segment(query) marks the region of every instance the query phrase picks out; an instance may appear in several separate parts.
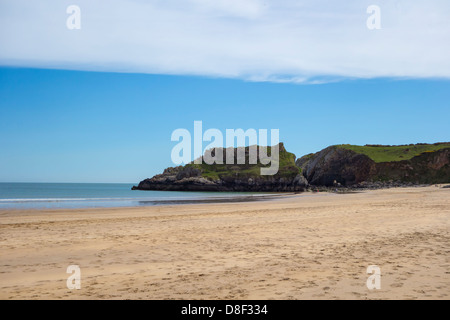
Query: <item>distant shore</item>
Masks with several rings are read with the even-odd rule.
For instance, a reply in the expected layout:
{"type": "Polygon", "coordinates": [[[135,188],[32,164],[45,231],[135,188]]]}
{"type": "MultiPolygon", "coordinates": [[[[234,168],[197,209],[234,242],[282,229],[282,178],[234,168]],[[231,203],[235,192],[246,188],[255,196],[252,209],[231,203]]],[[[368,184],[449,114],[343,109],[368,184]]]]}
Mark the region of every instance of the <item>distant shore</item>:
{"type": "Polygon", "coordinates": [[[40,210],[0,210],[1,246],[2,258],[0,264],[0,299],[450,299],[449,254],[450,189],[440,186],[384,189],[345,194],[314,192],[277,198],[271,201],[212,203],[125,208],[115,208],[40,210]],[[66,286],[67,275],[66,270],[69,265],[78,265],[81,269],[81,290],[69,290],[66,286]],[[370,291],[366,286],[368,265],[378,265],[381,270],[381,289],[370,291]]]}

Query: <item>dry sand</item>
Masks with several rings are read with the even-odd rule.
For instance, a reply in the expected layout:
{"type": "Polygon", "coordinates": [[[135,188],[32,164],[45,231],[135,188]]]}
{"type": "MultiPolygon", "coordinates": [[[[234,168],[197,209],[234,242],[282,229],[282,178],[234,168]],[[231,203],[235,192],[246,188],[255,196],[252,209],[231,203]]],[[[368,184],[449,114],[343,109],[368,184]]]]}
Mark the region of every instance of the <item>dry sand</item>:
{"type": "Polygon", "coordinates": [[[7,299],[449,299],[450,291],[450,190],[434,187],[406,188],[372,191],[354,194],[303,194],[266,202],[188,205],[155,207],[73,210],[21,211],[0,211],[0,299],[7,299]],[[381,289],[369,291],[366,286],[368,265],[378,265],[381,269],[381,289]],[[66,268],[70,265],[79,265],[81,269],[81,290],[68,290],[66,268]]]}

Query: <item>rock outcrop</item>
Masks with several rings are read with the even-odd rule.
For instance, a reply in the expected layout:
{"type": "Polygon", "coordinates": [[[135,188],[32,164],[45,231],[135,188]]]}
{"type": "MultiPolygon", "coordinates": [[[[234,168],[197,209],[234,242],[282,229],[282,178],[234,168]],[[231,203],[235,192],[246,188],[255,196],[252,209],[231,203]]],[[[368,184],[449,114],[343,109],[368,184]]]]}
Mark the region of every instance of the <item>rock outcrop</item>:
{"type": "MultiPolygon", "coordinates": [[[[176,191],[220,191],[255,192],[290,192],[303,191],[309,183],[295,164],[295,155],[289,153],[285,150],[284,146],[281,142],[279,145],[280,163],[278,174],[265,176],[260,175],[260,169],[262,165],[252,165],[248,164],[249,147],[245,148],[245,154],[246,164],[240,165],[235,164],[231,165],[221,164],[208,165],[204,163],[200,165],[192,164],[192,163],[185,166],[173,167],[166,169],[163,173],[148,179],[141,181],[138,186],[133,187],[134,190],[153,190],[176,191]]],[[[235,159],[234,163],[237,163],[237,153],[235,148],[234,153],[235,159]]]]}

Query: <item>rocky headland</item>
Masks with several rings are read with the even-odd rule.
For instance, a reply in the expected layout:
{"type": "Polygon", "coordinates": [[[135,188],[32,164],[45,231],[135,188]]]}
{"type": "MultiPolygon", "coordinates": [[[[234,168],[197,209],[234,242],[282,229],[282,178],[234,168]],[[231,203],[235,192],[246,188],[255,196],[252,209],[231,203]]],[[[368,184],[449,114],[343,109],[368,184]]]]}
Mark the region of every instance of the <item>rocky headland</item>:
{"type": "MultiPolygon", "coordinates": [[[[309,189],[315,190],[358,189],[375,189],[391,187],[438,184],[450,182],[450,143],[422,144],[395,146],[371,145],[362,146],[342,145],[330,146],[316,153],[307,155],[297,159],[294,154],[290,153],[285,149],[284,144],[279,143],[279,170],[275,175],[267,176],[261,175],[259,169],[264,166],[260,163],[253,165],[248,164],[249,148],[245,147],[245,154],[246,164],[237,165],[217,164],[209,165],[205,163],[199,164],[192,163],[182,166],[167,168],[163,173],[142,181],[138,185],[133,187],[134,190],[197,191],[274,192],[300,192],[309,189]]],[[[235,161],[237,156],[237,149],[235,149],[235,161]]]]}

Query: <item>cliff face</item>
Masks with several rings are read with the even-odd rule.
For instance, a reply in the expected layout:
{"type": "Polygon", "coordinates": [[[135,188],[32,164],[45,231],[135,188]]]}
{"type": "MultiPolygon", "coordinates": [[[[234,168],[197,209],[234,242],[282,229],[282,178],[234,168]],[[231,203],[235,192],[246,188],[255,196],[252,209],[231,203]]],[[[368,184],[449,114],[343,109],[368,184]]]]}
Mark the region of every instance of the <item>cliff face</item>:
{"type": "MultiPolygon", "coordinates": [[[[190,164],[183,166],[168,168],[163,173],[142,181],[132,189],[139,190],[191,191],[212,191],[267,192],[303,191],[308,183],[295,164],[295,155],[289,153],[285,150],[284,145],[280,142],[279,149],[279,153],[280,157],[278,173],[271,176],[262,176],[260,173],[261,164],[253,165],[248,164],[249,152],[249,147],[245,148],[245,154],[246,164],[241,165],[213,164],[215,165],[199,164],[190,164]]],[[[234,163],[237,163],[237,149],[234,150],[235,159],[234,163]]]]}
{"type": "Polygon", "coordinates": [[[331,146],[313,155],[309,155],[298,159],[296,163],[302,170],[303,174],[309,183],[313,185],[324,186],[333,186],[335,181],[343,185],[348,186],[368,180],[375,169],[375,162],[365,155],[359,154],[352,151],[331,146]]]}
{"type": "Polygon", "coordinates": [[[444,148],[436,151],[424,152],[407,160],[383,162],[376,162],[364,154],[358,153],[354,151],[336,146],[331,146],[315,154],[308,155],[297,160],[296,164],[301,168],[304,175],[310,184],[324,186],[336,186],[335,182],[345,186],[352,186],[357,185],[363,182],[374,182],[379,181],[383,182],[392,181],[407,183],[427,184],[434,183],[446,183],[450,181],[450,148],[444,148]]]}
{"type": "Polygon", "coordinates": [[[381,163],[377,164],[373,180],[385,181],[390,180],[426,184],[445,183],[450,182],[450,147],[433,152],[426,152],[409,160],[381,163]]]}

